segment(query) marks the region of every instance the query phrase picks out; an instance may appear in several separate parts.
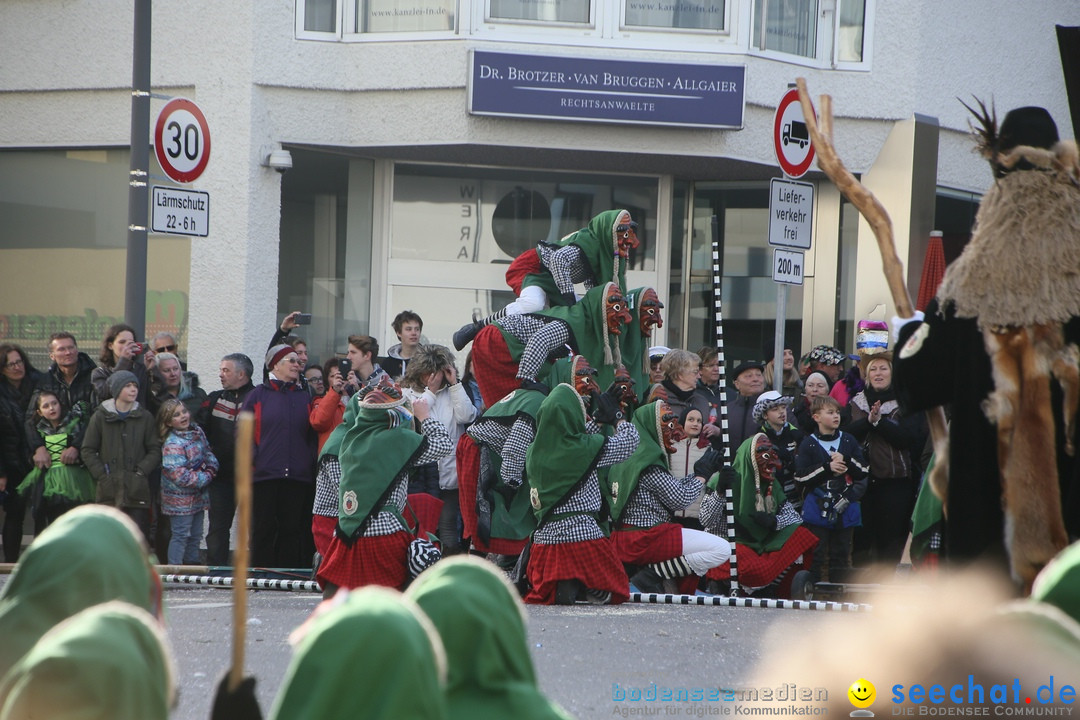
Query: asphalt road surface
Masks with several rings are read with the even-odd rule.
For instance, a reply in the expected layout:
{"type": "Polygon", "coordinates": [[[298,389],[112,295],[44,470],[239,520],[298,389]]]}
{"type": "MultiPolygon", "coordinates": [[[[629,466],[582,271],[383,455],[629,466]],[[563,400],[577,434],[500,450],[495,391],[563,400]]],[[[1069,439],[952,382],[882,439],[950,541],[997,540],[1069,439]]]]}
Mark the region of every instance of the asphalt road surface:
{"type": "MultiPolygon", "coordinates": [[[[707,717],[708,703],[623,703],[619,694],[649,691],[653,684],[660,688],[695,688],[740,687],[748,682],[764,648],[769,630],[804,636],[835,613],[823,611],[754,608],[673,606],[630,603],[620,606],[529,607],[529,638],[541,688],[578,719],[634,716],[655,707],[652,716],[707,717]]],[[[171,717],[175,720],[207,720],[217,682],[230,664],[231,589],[166,585],[166,620],[178,666],[179,704],[171,717]]],[[[278,591],[249,591],[246,670],[257,677],[257,691],[264,714],[269,711],[292,655],[287,636],[319,604],[318,594],[278,591]]],[[[864,614],[854,613],[848,621],[856,625],[864,614]]]]}

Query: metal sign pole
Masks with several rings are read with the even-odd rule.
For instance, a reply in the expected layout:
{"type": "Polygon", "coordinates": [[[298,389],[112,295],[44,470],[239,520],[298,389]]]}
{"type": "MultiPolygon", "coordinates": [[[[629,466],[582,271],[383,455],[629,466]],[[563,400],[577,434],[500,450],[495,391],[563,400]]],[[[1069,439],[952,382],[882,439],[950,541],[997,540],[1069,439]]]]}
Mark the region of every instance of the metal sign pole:
{"type": "Polygon", "coordinates": [[[124,320],[136,330],[136,338],[145,336],[146,312],[147,239],[149,146],[150,142],[151,58],[151,0],[135,0],[134,6],[133,57],[128,208],[128,224],[124,320]]]}

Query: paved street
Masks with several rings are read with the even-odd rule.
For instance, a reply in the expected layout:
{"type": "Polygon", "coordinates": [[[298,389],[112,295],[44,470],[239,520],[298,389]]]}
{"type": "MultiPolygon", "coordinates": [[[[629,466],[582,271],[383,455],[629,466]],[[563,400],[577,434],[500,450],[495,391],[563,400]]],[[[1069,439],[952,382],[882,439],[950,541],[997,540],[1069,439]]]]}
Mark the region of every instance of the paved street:
{"type": "MultiPolygon", "coordinates": [[[[772,629],[805,634],[834,613],[775,609],[628,604],[617,607],[529,607],[530,643],[542,689],[580,720],[609,717],[628,707],[613,701],[613,694],[632,688],[699,688],[734,687],[747,683],[764,647],[766,633],[772,629]]],[[[230,590],[169,585],[166,591],[167,624],[178,663],[180,698],[174,720],[206,720],[217,681],[230,662],[231,594],[230,590]]],[[[258,694],[264,711],[268,711],[292,655],[286,637],[319,602],[316,594],[273,591],[249,592],[248,668],[258,679],[258,694]]],[[[846,615],[853,624],[860,622],[861,614],[846,615]]]]}

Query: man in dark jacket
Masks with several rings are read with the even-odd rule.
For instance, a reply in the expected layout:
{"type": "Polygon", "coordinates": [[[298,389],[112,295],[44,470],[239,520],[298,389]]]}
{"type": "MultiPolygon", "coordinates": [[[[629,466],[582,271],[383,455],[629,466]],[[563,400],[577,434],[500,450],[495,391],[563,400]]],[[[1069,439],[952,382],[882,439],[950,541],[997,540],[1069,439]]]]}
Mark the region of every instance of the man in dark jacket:
{"type": "MultiPolygon", "coordinates": [[[[735,367],[731,376],[733,388],[728,395],[729,458],[733,459],[740,445],[757,431],[759,423],[754,420],[753,409],[758,397],[765,389],[764,366],[760,363],[748,360],[735,367]]],[[[714,448],[718,445],[714,439],[714,448]]]]}
{"type": "MultiPolygon", "coordinates": [[[[55,394],[60,401],[63,415],[67,413],[80,401],[85,401],[92,410],[102,401],[110,398],[99,398],[95,396],[91,375],[96,366],[87,354],[79,351],[75,337],[66,331],[51,334],[48,346],[52,362],[48,370],[36,385],[35,390],[47,390],[55,394]]],[[[52,462],[40,435],[31,426],[27,424],[25,430],[29,446],[33,454],[33,460],[36,467],[48,468],[52,462]]],[[[73,454],[72,462],[78,457],[83,439],[81,434],[71,439],[71,446],[64,452],[73,454]]],[[[28,419],[32,409],[27,409],[28,419]]]]}
{"type": "Polygon", "coordinates": [[[254,387],[252,382],[253,364],[249,357],[239,352],[223,356],[220,363],[219,378],[223,389],[207,395],[197,415],[197,421],[204,430],[212,449],[220,464],[219,471],[209,485],[209,526],[206,538],[207,546],[207,565],[218,566],[229,564],[230,533],[235,511],[235,421],[245,399],[254,387]]]}

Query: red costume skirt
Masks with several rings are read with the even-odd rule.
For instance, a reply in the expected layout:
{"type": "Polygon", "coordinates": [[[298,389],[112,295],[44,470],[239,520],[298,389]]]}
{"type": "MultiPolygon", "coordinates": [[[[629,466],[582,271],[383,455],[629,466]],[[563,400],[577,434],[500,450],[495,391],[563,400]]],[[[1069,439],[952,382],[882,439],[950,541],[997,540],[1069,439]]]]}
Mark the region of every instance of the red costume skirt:
{"type": "Polygon", "coordinates": [[[536,249],[531,249],[522,253],[513,260],[507,270],[505,276],[507,284],[514,292],[516,296],[520,296],[523,281],[526,275],[544,272],[544,268],[540,260],[540,256],[536,249]]]}
{"type": "Polygon", "coordinates": [[[595,540],[551,545],[533,543],[526,572],[532,588],[523,601],[535,604],[554,604],[556,587],[558,581],[577,579],[589,589],[611,592],[611,604],[619,604],[629,599],[629,581],[622,564],[616,556],[612,545],[607,537],[595,540]]]}
{"type": "Polygon", "coordinates": [[[479,468],[479,448],[471,436],[465,434],[460,437],[456,452],[460,507],[464,528],[463,537],[471,539],[471,548],[480,552],[510,555],[519,555],[526,543],[528,538],[517,539],[490,538],[490,543],[484,543],[477,533],[477,521],[476,498],[479,468]]]}
{"type": "Polygon", "coordinates": [[[625,564],[643,565],[662,562],[682,555],[682,526],[674,523],[664,523],[645,529],[639,529],[630,527],[617,529],[610,537],[616,556],[625,564]]]}
{"type": "Polygon", "coordinates": [[[336,536],[332,538],[329,549],[318,570],[317,579],[324,586],[328,582],[342,588],[350,589],[368,585],[379,585],[403,590],[409,579],[407,563],[407,548],[414,536],[403,530],[389,535],[358,538],[350,548],[336,536]]]}
{"type": "MultiPolygon", "coordinates": [[[[797,569],[803,569],[810,566],[818,538],[807,528],[800,525],[780,550],[758,554],[743,543],[736,543],[736,554],[738,571],[737,580],[739,584],[751,587],[762,587],[768,585],[786,569],[793,566],[801,554],[803,558],[797,569]]],[[[730,579],[730,562],[725,563],[707,572],[707,579],[724,581],[730,579]]],[[[790,585],[794,572],[787,575],[781,585],[780,596],[787,597],[790,593],[790,585]]]]}
{"type": "Polygon", "coordinates": [[[312,532],[317,552],[325,558],[329,551],[330,544],[338,520],[337,516],[325,516],[317,514],[312,514],[312,532]]]}
{"type": "Polygon", "coordinates": [[[512,358],[506,343],[499,328],[493,325],[487,325],[479,331],[473,342],[472,350],[474,375],[478,383],[485,406],[490,407],[514,390],[520,387],[520,381],[516,376],[518,369],[518,362],[512,358]]]}
{"type": "Polygon", "coordinates": [[[443,501],[427,493],[415,493],[407,496],[407,504],[403,512],[403,516],[410,528],[418,528],[417,537],[426,538],[428,534],[438,537],[438,523],[443,505],[443,501]]]}

